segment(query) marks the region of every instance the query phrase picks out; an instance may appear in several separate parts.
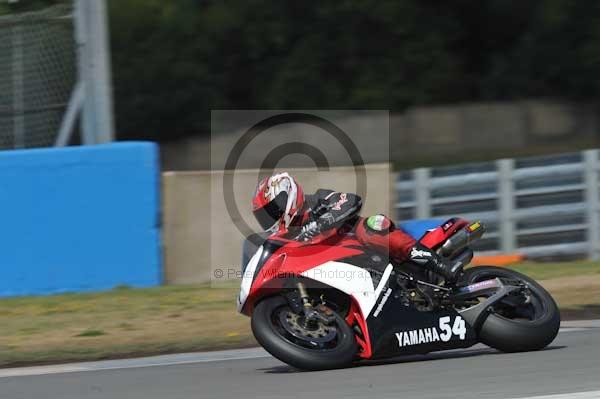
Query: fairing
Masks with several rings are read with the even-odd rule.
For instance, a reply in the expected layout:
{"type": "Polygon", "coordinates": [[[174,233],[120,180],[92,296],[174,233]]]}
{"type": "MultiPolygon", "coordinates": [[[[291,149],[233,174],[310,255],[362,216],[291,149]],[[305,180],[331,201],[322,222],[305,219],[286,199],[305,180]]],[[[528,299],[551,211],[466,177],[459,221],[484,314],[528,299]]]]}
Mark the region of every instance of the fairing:
{"type": "MultiPolygon", "coordinates": [[[[251,315],[254,303],[263,297],[281,289],[292,277],[302,277],[330,283],[332,279],[328,279],[331,273],[335,274],[335,268],[328,263],[341,259],[359,255],[363,253],[360,243],[352,237],[343,237],[337,236],[311,245],[291,240],[279,236],[267,239],[250,260],[243,274],[240,294],[238,298],[238,309],[242,314],[251,315]]],[[[360,271],[354,269],[354,274],[360,271]]],[[[370,276],[364,277],[367,281],[370,276]]]]}
{"type": "MultiPolygon", "coordinates": [[[[395,267],[380,256],[363,247],[352,235],[330,237],[322,240],[308,243],[298,242],[279,235],[268,238],[251,258],[245,270],[237,308],[241,313],[251,316],[255,304],[262,298],[280,293],[283,288],[294,288],[298,279],[303,279],[309,285],[311,280],[322,286],[334,288],[348,295],[350,299],[350,307],[345,320],[356,329],[356,342],[360,348],[358,356],[362,358],[378,358],[408,353],[424,353],[432,351],[469,347],[476,343],[476,332],[456,311],[450,309],[427,312],[419,311],[411,304],[407,304],[402,299],[400,288],[396,282],[395,267]]],[[[422,239],[434,247],[440,245],[451,235],[468,222],[454,218],[441,226],[426,233],[422,239]]]]}

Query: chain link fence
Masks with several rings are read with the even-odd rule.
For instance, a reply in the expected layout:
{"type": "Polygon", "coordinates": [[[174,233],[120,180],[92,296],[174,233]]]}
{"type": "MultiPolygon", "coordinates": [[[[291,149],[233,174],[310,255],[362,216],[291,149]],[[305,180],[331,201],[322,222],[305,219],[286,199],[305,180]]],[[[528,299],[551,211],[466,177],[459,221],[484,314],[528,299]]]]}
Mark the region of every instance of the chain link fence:
{"type": "Polygon", "coordinates": [[[54,145],[67,104],[77,77],[76,60],[72,5],[62,4],[38,11],[8,15],[0,17],[0,149],[41,147],[54,145]]]}

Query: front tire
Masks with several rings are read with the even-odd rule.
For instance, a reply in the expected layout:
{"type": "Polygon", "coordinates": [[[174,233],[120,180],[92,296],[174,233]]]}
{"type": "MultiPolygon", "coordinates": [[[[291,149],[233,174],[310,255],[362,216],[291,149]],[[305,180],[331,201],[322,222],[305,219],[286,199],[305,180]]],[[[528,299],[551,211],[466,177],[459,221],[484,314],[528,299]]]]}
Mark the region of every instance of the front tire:
{"type": "Polygon", "coordinates": [[[334,312],[335,320],[335,338],[331,347],[322,347],[308,348],[298,344],[291,337],[286,335],[285,331],[278,323],[279,318],[278,314],[283,311],[291,311],[285,299],[279,295],[265,299],[258,303],[254,309],[251,320],[251,327],[256,340],[272,355],[278,359],[296,368],[306,370],[320,370],[346,367],[351,364],[357,352],[357,345],[352,330],[341,316],[334,312]]]}
{"type": "Polygon", "coordinates": [[[560,325],[560,312],[555,302],[549,293],[540,285],[532,279],[520,273],[509,269],[491,266],[478,266],[466,270],[462,280],[467,284],[471,284],[494,278],[517,280],[526,284],[531,294],[532,302],[532,310],[527,311],[531,319],[509,316],[496,307],[484,322],[479,332],[479,338],[484,344],[504,352],[515,352],[539,350],[550,344],[557,336],[560,325]]]}

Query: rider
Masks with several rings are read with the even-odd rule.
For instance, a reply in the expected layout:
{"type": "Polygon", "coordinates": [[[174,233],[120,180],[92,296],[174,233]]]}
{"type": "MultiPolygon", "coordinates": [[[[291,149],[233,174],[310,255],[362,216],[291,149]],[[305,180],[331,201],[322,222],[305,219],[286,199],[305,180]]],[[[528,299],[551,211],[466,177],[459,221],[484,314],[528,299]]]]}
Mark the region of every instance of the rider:
{"type": "Polygon", "coordinates": [[[359,195],[320,189],[313,195],[304,195],[302,188],[289,173],[280,173],[263,179],[258,184],[252,202],[254,215],[263,229],[273,232],[295,228],[301,231],[300,237],[306,240],[318,234],[332,235],[344,226],[356,226],[354,230],[356,236],[361,243],[382,252],[389,253],[391,258],[399,262],[408,260],[442,276],[447,280],[454,280],[459,268],[447,263],[436,253],[396,227],[389,218],[381,214],[371,216],[367,218],[360,217],[358,214],[362,206],[362,201],[359,195]]]}

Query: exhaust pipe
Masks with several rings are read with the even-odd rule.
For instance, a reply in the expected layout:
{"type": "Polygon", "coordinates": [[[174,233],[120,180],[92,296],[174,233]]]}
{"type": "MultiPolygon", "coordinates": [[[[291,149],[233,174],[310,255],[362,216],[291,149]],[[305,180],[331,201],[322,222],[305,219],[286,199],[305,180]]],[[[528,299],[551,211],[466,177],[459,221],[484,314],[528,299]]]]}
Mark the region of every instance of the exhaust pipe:
{"type": "Polygon", "coordinates": [[[442,246],[440,250],[442,256],[448,257],[468,246],[471,243],[481,238],[485,231],[485,227],[481,222],[477,221],[467,226],[463,229],[457,232],[446,241],[442,246]]]}

